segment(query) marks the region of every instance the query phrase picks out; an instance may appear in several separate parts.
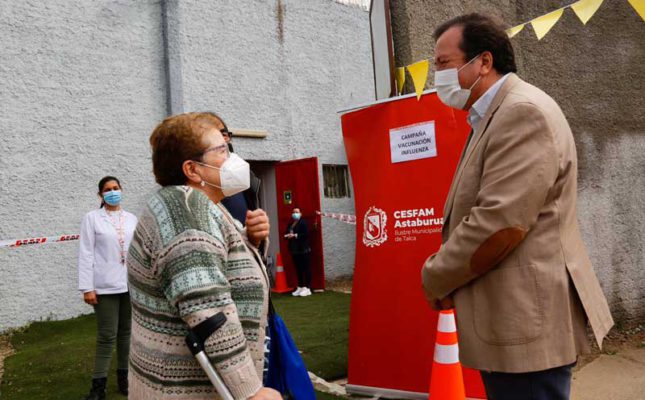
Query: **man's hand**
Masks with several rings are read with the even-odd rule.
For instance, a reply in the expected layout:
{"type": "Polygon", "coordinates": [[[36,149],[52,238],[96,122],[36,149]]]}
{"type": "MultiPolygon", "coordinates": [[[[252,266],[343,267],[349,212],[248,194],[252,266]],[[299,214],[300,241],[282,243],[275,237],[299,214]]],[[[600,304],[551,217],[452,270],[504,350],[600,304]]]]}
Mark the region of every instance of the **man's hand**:
{"type": "Polygon", "coordinates": [[[252,400],[281,400],[283,399],[280,393],[277,391],[271,388],[266,387],[262,387],[256,394],[249,399],[252,400]]]}
{"type": "Polygon", "coordinates": [[[432,308],[437,311],[446,310],[454,308],[454,304],[453,301],[452,296],[449,295],[440,300],[435,298],[436,299],[429,300],[429,303],[432,308]]]}
{"type": "Polygon", "coordinates": [[[253,211],[247,211],[246,220],[245,222],[246,226],[247,236],[251,243],[257,247],[264,240],[269,236],[269,232],[270,226],[268,217],[265,211],[261,209],[258,209],[253,211]]]}
{"type": "Polygon", "coordinates": [[[97,296],[95,291],[92,291],[84,293],[83,292],[84,302],[90,305],[94,305],[98,304],[97,296]]]}

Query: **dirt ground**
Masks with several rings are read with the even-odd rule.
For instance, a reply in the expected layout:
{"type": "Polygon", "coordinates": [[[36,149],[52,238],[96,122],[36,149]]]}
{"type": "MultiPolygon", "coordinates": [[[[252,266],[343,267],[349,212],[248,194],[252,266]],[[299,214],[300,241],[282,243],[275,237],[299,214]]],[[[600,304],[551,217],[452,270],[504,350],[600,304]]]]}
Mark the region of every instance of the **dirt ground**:
{"type": "MultiPolygon", "coordinates": [[[[580,369],[595,359],[601,354],[614,355],[628,350],[641,348],[645,348],[645,324],[641,324],[628,329],[617,330],[616,328],[612,329],[603,343],[602,351],[600,351],[594,341],[591,354],[580,357],[578,364],[574,370],[575,371],[580,369]]],[[[589,336],[590,340],[593,340],[593,336],[589,336]]]]}
{"type": "Polygon", "coordinates": [[[0,335],[0,383],[1,385],[4,369],[4,359],[14,353],[14,350],[10,343],[9,339],[9,335],[0,335]]]}
{"type": "Polygon", "coordinates": [[[340,292],[345,293],[351,293],[352,289],[352,280],[351,276],[346,278],[341,278],[326,282],[326,289],[328,290],[340,292]]]}

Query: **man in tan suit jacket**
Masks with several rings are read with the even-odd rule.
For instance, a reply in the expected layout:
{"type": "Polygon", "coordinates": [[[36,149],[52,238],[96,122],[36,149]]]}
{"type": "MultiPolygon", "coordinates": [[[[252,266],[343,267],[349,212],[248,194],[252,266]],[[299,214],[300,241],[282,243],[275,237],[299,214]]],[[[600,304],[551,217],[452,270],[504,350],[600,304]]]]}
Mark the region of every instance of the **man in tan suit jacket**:
{"type": "Polygon", "coordinates": [[[574,139],[566,119],[556,102],[542,91],[517,77],[512,46],[503,29],[488,17],[470,13],[447,22],[436,30],[435,82],[440,99],[449,106],[469,111],[469,122],[473,128],[454,177],[444,210],[443,244],[437,253],[429,257],[422,268],[422,279],[427,299],[434,308],[456,307],[461,361],[466,366],[480,370],[489,399],[568,399],[572,367],[578,355],[588,350],[586,327],[588,320],[599,345],[613,324],[606,300],[593,270],[580,234],[576,215],[577,161],[574,139]]]}

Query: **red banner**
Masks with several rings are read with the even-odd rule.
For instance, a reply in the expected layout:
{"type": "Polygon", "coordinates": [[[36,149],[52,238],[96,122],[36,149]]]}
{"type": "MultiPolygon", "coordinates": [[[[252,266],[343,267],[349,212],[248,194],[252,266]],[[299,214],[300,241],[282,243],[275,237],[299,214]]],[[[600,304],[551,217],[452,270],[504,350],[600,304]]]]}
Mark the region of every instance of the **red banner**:
{"type": "MultiPolygon", "coordinates": [[[[466,122],[466,114],[444,106],[434,93],[423,95],[419,101],[414,97],[395,100],[347,113],[341,118],[345,147],[355,191],[356,231],[356,254],[350,320],[348,388],[377,388],[410,393],[411,398],[428,392],[438,315],[426,304],[421,284],[421,267],[426,258],[438,250],[440,245],[444,203],[463,147],[470,128],[466,122]]],[[[478,372],[465,369],[466,395],[472,398],[486,398],[478,372]]]]}

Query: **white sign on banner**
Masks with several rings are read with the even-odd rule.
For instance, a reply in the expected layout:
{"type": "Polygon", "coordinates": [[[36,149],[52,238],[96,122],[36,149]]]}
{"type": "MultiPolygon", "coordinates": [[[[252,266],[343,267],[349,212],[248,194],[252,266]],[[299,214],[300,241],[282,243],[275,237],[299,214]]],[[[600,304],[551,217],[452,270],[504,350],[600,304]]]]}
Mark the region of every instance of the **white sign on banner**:
{"type": "Polygon", "coordinates": [[[396,163],[427,158],[436,157],[437,153],[435,131],[435,121],[428,121],[402,127],[390,129],[391,162],[396,163]]]}

